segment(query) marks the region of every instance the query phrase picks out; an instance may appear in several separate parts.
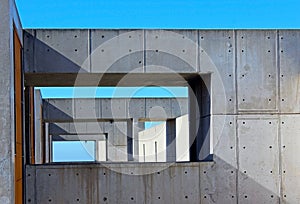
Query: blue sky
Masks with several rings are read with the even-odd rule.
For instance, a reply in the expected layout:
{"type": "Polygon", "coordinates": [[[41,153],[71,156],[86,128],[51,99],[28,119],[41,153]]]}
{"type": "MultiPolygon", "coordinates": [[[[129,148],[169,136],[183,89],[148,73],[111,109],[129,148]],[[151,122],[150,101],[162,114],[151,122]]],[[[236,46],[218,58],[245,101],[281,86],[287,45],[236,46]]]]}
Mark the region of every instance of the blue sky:
{"type": "Polygon", "coordinates": [[[139,98],[143,97],[148,98],[158,98],[187,97],[188,95],[188,91],[187,87],[120,87],[116,88],[112,87],[78,87],[74,88],[70,87],[42,87],[44,88],[36,87],[41,90],[43,98],[139,98]]]}
{"type": "MultiPolygon", "coordinates": [[[[299,14],[300,4],[300,0],[255,0],[251,1],[239,0],[148,0],[44,0],[16,0],[17,5],[23,26],[23,28],[144,28],[148,29],[155,28],[165,29],[169,28],[176,29],[206,29],[213,28],[217,29],[224,28],[300,28],[300,19],[299,14]]],[[[140,90],[134,88],[130,89],[116,90],[112,88],[83,90],[84,88],[75,93],[82,97],[86,97],[95,96],[95,91],[97,97],[116,97],[139,96],[147,97],[160,96],[187,96],[187,90],[183,88],[161,89],[155,89],[151,88],[140,90]]],[[[87,149],[82,147],[91,145],[89,144],[82,145],[79,143],[69,144],[57,143],[54,147],[57,155],[54,155],[55,161],[75,159],[67,157],[75,155],[78,159],[87,160],[91,159],[86,151],[87,149]]],[[[42,90],[43,97],[72,97],[74,89],[70,88],[59,89],[47,88],[42,90]]]]}
{"type": "Polygon", "coordinates": [[[238,0],[139,0],[43,0],[16,0],[16,1],[24,28],[299,28],[299,16],[300,0],[254,0],[252,1],[238,0]]]}

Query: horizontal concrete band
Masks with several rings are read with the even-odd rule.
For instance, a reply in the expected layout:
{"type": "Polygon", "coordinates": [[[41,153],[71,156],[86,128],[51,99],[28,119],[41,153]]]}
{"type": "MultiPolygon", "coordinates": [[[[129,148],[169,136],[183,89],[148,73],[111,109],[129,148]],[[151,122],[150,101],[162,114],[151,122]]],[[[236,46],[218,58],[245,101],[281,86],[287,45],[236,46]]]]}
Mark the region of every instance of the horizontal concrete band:
{"type": "Polygon", "coordinates": [[[136,118],[144,121],[157,120],[162,120],[163,121],[170,118],[175,118],[188,113],[188,98],[165,98],[161,99],[147,98],[131,98],[106,99],[102,98],[90,99],[49,99],[43,100],[43,121],[48,122],[73,122],[74,120],[78,120],[94,122],[98,120],[107,121],[111,122],[115,120],[127,120],[131,118],[136,118]]]}
{"type": "Polygon", "coordinates": [[[104,134],[97,134],[93,135],[56,135],[52,136],[52,141],[105,141],[106,139],[106,135],[104,134]]]}

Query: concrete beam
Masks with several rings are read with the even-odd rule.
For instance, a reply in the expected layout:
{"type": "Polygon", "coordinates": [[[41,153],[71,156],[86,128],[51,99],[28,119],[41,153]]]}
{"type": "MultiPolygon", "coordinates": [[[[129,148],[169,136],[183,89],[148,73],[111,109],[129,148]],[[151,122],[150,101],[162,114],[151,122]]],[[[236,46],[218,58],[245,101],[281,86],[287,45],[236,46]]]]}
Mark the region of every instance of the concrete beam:
{"type": "Polygon", "coordinates": [[[130,73],[154,73],[158,71],[161,73],[196,73],[198,70],[198,32],[195,30],[115,30],[104,30],[76,29],[68,30],[58,29],[25,30],[25,49],[28,54],[25,57],[25,69],[26,73],[130,73]]]}
{"type": "Polygon", "coordinates": [[[153,119],[160,121],[170,118],[175,118],[188,113],[188,104],[187,98],[166,98],[162,99],[144,98],[133,98],[129,99],[123,98],[118,98],[108,99],[98,98],[96,99],[47,99],[43,101],[43,120],[46,122],[67,122],[80,121],[85,122],[98,120],[102,121],[119,120],[126,120],[132,118],[137,118],[141,120],[153,119]]]}
{"type": "Polygon", "coordinates": [[[97,134],[93,135],[53,135],[52,137],[52,141],[106,141],[106,134],[97,134]]]}

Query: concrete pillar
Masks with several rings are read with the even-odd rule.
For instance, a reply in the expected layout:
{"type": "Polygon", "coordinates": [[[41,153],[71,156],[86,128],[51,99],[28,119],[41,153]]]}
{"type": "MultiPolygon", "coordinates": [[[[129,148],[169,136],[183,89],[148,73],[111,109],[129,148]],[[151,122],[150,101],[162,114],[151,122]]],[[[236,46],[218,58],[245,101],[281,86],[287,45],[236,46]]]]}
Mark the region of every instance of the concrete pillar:
{"type": "Polygon", "coordinates": [[[168,119],[166,122],[166,161],[169,162],[175,162],[176,160],[176,119],[168,119]]]}
{"type": "Polygon", "coordinates": [[[49,129],[49,123],[45,123],[44,129],[45,127],[45,133],[44,137],[45,141],[45,163],[50,163],[51,146],[50,142],[49,129]]]}
{"type": "Polygon", "coordinates": [[[102,140],[100,141],[95,141],[96,143],[95,160],[100,162],[103,161],[107,161],[107,142],[106,140],[102,140]]]}
{"type": "Polygon", "coordinates": [[[132,161],[134,160],[133,157],[133,120],[128,120],[127,123],[127,149],[128,161],[132,161]]]}
{"type": "Polygon", "coordinates": [[[41,95],[40,90],[35,90],[34,98],[34,102],[35,126],[34,124],[35,132],[34,130],[35,138],[35,163],[37,164],[41,164],[43,160],[43,150],[44,144],[43,146],[44,141],[42,131],[42,99],[41,95]]]}
{"type": "Polygon", "coordinates": [[[105,124],[105,131],[108,135],[107,153],[108,161],[117,162],[121,162],[128,161],[127,144],[127,124],[125,121],[119,122],[121,121],[112,121],[111,123],[109,122],[105,124]]]}
{"type": "Polygon", "coordinates": [[[132,121],[132,130],[133,146],[133,160],[135,161],[139,161],[139,132],[145,129],[145,124],[143,122],[139,122],[138,118],[133,118],[132,121]]]}
{"type": "Polygon", "coordinates": [[[176,118],[176,147],[177,145],[176,152],[176,161],[189,161],[190,157],[189,156],[189,129],[188,114],[176,118]]]}
{"type": "Polygon", "coordinates": [[[0,85],[1,88],[0,91],[0,137],[0,203],[3,204],[15,203],[14,196],[14,142],[15,132],[14,105],[14,77],[13,34],[13,23],[11,13],[13,4],[13,0],[2,0],[0,3],[0,17],[1,21],[0,32],[0,85]]]}

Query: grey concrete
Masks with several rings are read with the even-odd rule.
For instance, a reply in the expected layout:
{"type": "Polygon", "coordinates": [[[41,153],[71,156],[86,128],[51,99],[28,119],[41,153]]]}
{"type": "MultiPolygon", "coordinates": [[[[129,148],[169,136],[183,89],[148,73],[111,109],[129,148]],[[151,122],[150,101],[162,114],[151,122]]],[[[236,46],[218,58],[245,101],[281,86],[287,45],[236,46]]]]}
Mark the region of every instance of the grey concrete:
{"type": "MultiPolygon", "coordinates": [[[[174,162],[176,161],[176,145],[177,147],[176,140],[176,135],[177,137],[176,130],[176,119],[171,119],[166,121],[166,161],[169,162],[174,162]]],[[[177,148],[180,148],[178,143],[178,147],[177,148]]]]}
{"type": "Polygon", "coordinates": [[[106,141],[106,134],[97,134],[93,135],[56,135],[52,136],[52,140],[53,142],[58,141],[106,141]]]}
{"type": "MultiPolygon", "coordinates": [[[[139,132],[138,134],[139,156],[139,162],[166,162],[167,150],[167,146],[166,142],[167,138],[167,130],[166,121],[152,127],[139,132]]],[[[175,160],[172,156],[172,160],[175,161],[175,160]]]]}
{"type": "MultiPolygon", "coordinates": [[[[70,122],[74,118],[82,122],[91,119],[108,120],[113,117],[119,120],[139,117],[146,120],[152,117],[159,119],[174,118],[189,112],[189,142],[191,146],[190,159],[194,161],[209,159],[214,161],[209,163],[191,163],[177,164],[157,174],[157,167],[167,168],[171,163],[157,164],[106,164],[111,171],[99,165],[49,165],[27,166],[28,171],[27,196],[34,203],[52,202],[56,203],[91,202],[128,202],[147,203],[170,202],[177,203],[298,203],[300,199],[299,189],[299,142],[297,138],[299,131],[299,74],[300,30],[108,30],[30,30],[25,32],[24,62],[26,85],[47,86],[85,85],[90,86],[137,86],[154,85],[189,86],[189,107],[183,104],[184,111],[178,112],[181,103],[175,103],[162,99],[115,101],[107,99],[98,104],[86,99],[79,99],[72,102],[65,100],[47,103],[45,121],[56,122],[70,122]],[[48,186],[56,186],[64,181],[61,189],[48,186]],[[137,176],[125,175],[137,172],[143,175],[137,176]],[[149,171],[155,174],[146,175],[149,171]],[[120,171],[125,174],[114,173],[120,171]]],[[[12,54],[5,49],[0,49],[0,59],[4,62],[1,66],[1,87],[8,87],[1,90],[1,115],[1,128],[3,139],[1,155],[4,155],[1,165],[0,181],[9,188],[0,188],[0,201],[4,203],[12,197],[9,189],[13,189],[12,169],[13,153],[7,150],[13,149],[13,93],[12,54]]],[[[3,26],[0,31],[1,46],[11,48],[11,23],[3,26]]],[[[137,146],[134,142],[139,122],[135,119],[131,125],[125,126],[134,136],[132,144],[134,150],[137,146]]],[[[8,12],[9,5],[4,4],[0,14],[1,19],[11,22],[8,12]]],[[[126,152],[125,141],[115,141],[126,152]]],[[[119,158],[117,150],[112,150],[110,154],[119,158]]],[[[130,158],[130,155],[125,156],[120,161],[130,158]]]]}
{"type": "Polygon", "coordinates": [[[300,139],[299,141],[300,128],[299,127],[300,119],[299,115],[281,115],[279,125],[280,126],[281,134],[279,149],[282,161],[280,168],[280,172],[278,172],[282,175],[281,198],[282,203],[297,203],[300,199],[300,195],[297,190],[300,186],[299,178],[300,166],[300,162],[298,157],[300,150],[299,151],[300,139]]]}
{"type": "Polygon", "coordinates": [[[293,30],[280,30],[278,36],[279,43],[278,54],[280,58],[279,65],[279,74],[278,72],[279,77],[280,89],[279,97],[280,112],[285,113],[300,113],[300,108],[298,104],[300,103],[299,92],[299,88],[300,84],[298,83],[300,70],[299,69],[300,61],[298,57],[297,57],[300,51],[299,47],[300,43],[300,32],[293,30]]]}
{"type": "Polygon", "coordinates": [[[279,187],[279,166],[278,123],[278,116],[260,115],[259,117],[250,115],[245,116],[240,116],[237,118],[238,128],[238,167],[240,171],[238,175],[239,203],[243,203],[251,200],[256,199],[264,203],[279,203],[279,194],[280,196],[279,187]],[[254,184],[248,178],[258,181],[261,187],[258,187],[254,184]],[[261,190],[263,188],[269,189],[269,194],[261,190]]]}
{"type": "Polygon", "coordinates": [[[199,203],[200,185],[200,180],[194,178],[200,178],[200,167],[211,165],[204,163],[188,163],[176,164],[168,168],[169,163],[161,164],[138,164],[135,163],[131,164],[107,164],[107,166],[92,164],[88,166],[84,165],[68,165],[34,166],[27,166],[28,177],[30,184],[36,183],[36,188],[29,188],[28,197],[32,201],[26,203],[48,203],[50,199],[52,203],[121,203],[199,203]],[[147,169],[156,169],[160,169],[158,172],[141,176],[131,175],[131,172],[140,171],[144,171],[147,169]],[[62,187],[60,191],[59,188],[48,188],[53,185],[62,187]],[[130,174],[120,174],[119,171],[128,171],[130,174]],[[70,191],[69,186],[77,187],[70,191]],[[45,183],[49,185],[42,185],[45,183]]]}
{"type": "Polygon", "coordinates": [[[276,112],[278,109],[278,103],[277,99],[278,89],[277,82],[278,84],[278,75],[276,59],[277,53],[277,32],[274,30],[270,30],[263,32],[254,32],[242,31],[238,32],[236,38],[238,39],[236,48],[237,50],[237,93],[238,107],[239,111],[271,111],[276,112]]]}
{"type": "Polygon", "coordinates": [[[34,108],[35,106],[34,113],[35,122],[34,126],[35,130],[34,129],[35,139],[35,160],[36,164],[41,164],[43,159],[43,153],[44,135],[44,131],[42,113],[42,99],[41,95],[40,90],[35,90],[34,95],[34,108]]]}
{"type": "Polygon", "coordinates": [[[14,203],[14,143],[15,139],[14,122],[15,122],[14,115],[14,64],[13,41],[13,24],[16,24],[16,31],[19,35],[19,38],[22,39],[21,25],[14,1],[10,0],[2,0],[0,3],[0,17],[1,21],[0,34],[0,73],[0,88],[1,86],[0,95],[0,132],[1,130],[0,139],[0,203],[7,204],[14,203]]]}
{"type": "Polygon", "coordinates": [[[145,125],[144,123],[139,121],[137,118],[133,118],[132,121],[132,127],[131,132],[132,130],[133,149],[133,160],[135,161],[139,161],[140,150],[139,149],[139,133],[140,131],[145,129],[145,125]]]}
{"type": "Polygon", "coordinates": [[[175,118],[188,113],[188,105],[187,98],[166,98],[162,99],[140,98],[133,98],[129,99],[123,98],[114,98],[110,99],[100,98],[95,99],[45,99],[43,102],[43,115],[44,121],[51,122],[71,122],[74,120],[84,121],[107,120],[124,120],[132,118],[137,118],[141,120],[149,120],[150,118],[154,120],[165,120],[169,118],[175,118]]]}

